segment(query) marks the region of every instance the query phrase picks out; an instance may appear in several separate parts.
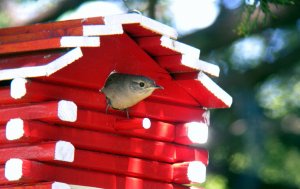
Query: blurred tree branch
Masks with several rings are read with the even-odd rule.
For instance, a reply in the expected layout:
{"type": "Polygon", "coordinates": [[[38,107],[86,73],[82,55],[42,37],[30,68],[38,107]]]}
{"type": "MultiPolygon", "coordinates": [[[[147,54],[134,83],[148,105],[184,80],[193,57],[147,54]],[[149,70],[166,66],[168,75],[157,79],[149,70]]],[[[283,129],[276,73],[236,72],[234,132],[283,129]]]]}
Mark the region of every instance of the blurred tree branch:
{"type": "MultiPolygon", "coordinates": [[[[227,47],[228,45],[241,38],[235,31],[241,20],[241,16],[243,12],[243,7],[236,10],[229,10],[222,8],[221,12],[214,24],[206,29],[200,30],[188,35],[180,37],[179,40],[183,42],[195,47],[201,49],[201,55],[206,55],[211,51],[227,47]]],[[[274,14],[277,17],[273,17],[268,23],[257,28],[252,33],[258,33],[267,28],[272,27],[277,27],[282,26],[289,25],[296,22],[296,21],[300,16],[300,5],[297,5],[289,7],[283,8],[278,8],[274,14]]]]}

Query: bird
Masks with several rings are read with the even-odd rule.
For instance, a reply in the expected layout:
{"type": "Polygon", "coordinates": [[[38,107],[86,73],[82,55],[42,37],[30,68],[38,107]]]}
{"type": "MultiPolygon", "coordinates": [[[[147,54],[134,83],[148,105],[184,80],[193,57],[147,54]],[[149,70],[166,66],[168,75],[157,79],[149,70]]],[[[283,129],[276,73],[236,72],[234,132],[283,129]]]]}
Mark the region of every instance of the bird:
{"type": "Polygon", "coordinates": [[[108,111],[109,107],[113,108],[113,109],[126,111],[127,118],[129,118],[129,114],[128,109],[148,97],[157,89],[163,89],[163,87],[156,84],[155,81],[145,76],[141,75],[128,74],[122,73],[112,72],[107,78],[103,88],[99,91],[105,94],[106,100],[106,114],[108,111]]]}

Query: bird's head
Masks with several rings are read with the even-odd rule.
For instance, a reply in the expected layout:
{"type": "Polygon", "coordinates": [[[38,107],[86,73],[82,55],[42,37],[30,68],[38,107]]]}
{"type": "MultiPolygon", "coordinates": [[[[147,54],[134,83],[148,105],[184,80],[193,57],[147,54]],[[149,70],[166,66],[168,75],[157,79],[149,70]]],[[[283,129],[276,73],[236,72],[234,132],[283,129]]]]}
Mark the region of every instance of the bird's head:
{"type": "Polygon", "coordinates": [[[163,89],[163,87],[156,84],[155,81],[147,77],[141,76],[134,76],[136,77],[132,77],[129,87],[131,91],[142,96],[150,96],[154,90],[159,89],[163,89]]]}

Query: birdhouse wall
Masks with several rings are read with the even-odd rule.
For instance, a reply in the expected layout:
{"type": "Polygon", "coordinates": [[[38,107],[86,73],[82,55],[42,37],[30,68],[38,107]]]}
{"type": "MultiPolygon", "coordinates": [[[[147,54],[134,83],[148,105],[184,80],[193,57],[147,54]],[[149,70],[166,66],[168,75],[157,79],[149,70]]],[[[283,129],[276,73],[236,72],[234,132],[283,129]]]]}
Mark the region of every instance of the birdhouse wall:
{"type": "Polygon", "coordinates": [[[178,189],[189,188],[185,184],[204,182],[208,163],[208,152],[200,143],[207,140],[207,129],[209,125],[209,108],[225,108],[230,106],[232,100],[230,96],[213,82],[206,74],[217,76],[219,67],[199,60],[200,50],[175,41],[177,35],[174,29],[141,15],[133,14],[111,16],[57,22],[12,28],[0,29],[0,80],[11,80],[11,85],[0,87],[0,187],[11,188],[68,188],[76,186],[82,188],[95,187],[109,189],[129,189],[133,188],[144,189],[178,189]],[[129,120],[124,112],[116,110],[106,111],[106,98],[99,91],[112,71],[122,73],[147,76],[165,89],[155,91],[151,96],[129,109],[129,120]],[[196,138],[201,136],[203,140],[198,140],[190,133],[197,133],[196,138]]]}

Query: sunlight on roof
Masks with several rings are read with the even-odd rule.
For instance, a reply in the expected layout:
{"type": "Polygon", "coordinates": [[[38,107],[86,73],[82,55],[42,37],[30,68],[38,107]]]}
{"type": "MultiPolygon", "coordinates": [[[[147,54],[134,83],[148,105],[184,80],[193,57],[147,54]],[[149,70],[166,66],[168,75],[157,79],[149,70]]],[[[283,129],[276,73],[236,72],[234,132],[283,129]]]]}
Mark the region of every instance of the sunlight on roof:
{"type": "Polygon", "coordinates": [[[170,8],[175,25],[176,28],[180,34],[186,34],[194,31],[200,29],[205,28],[213,24],[218,15],[220,10],[219,5],[219,1],[217,0],[188,0],[184,1],[180,0],[175,0],[170,2],[171,3],[170,8]]]}

